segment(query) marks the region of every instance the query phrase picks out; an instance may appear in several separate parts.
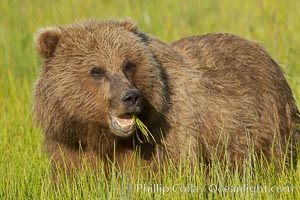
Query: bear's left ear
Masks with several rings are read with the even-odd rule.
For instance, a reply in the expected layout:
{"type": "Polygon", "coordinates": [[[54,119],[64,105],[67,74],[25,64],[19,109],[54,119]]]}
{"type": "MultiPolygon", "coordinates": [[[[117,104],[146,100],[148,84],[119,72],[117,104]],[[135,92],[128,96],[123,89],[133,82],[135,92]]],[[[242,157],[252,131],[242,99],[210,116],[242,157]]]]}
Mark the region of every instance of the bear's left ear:
{"type": "Polygon", "coordinates": [[[135,33],[137,33],[138,29],[137,25],[134,23],[129,19],[126,19],[121,22],[123,27],[124,27],[129,31],[135,33]]]}
{"type": "Polygon", "coordinates": [[[46,27],[48,28],[43,28],[38,31],[35,35],[35,47],[41,57],[46,59],[52,57],[60,40],[62,36],[62,35],[61,31],[59,27],[46,27]]]}

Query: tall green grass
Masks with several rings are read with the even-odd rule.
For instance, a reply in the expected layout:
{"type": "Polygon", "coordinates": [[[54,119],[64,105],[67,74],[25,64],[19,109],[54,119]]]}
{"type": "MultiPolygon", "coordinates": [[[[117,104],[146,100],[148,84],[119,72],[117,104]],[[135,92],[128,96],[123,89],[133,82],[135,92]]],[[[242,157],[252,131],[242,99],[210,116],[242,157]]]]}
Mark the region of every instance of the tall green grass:
{"type": "Polygon", "coordinates": [[[200,165],[198,168],[182,171],[174,169],[171,165],[161,172],[161,178],[154,174],[143,176],[143,169],[138,168],[133,169],[137,177],[133,178],[124,174],[113,173],[110,181],[106,181],[103,174],[97,176],[84,172],[79,172],[79,176],[76,182],[61,178],[56,189],[51,185],[50,164],[48,159],[41,149],[42,135],[40,131],[32,126],[32,85],[37,76],[39,68],[38,59],[33,49],[33,33],[40,27],[56,24],[70,23],[76,19],[96,17],[101,18],[132,18],[139,26],[141,30],[156,36],[166,42],[170,42],[185,36],[201,34],[212,32],[230,32],[262,43],[273,58],[278,61],[284,70],[299,107],[300,93],[300,36],[300,2],[291,0],[268,1],[231,1],[227,0],[217,1],[200,1],[196,0],[186,1],[173,0],[133,1],[104,0],[66,1],[60,0],[54,1],[32,0],[23,1],[11,0],[0,0],[0,154],[0,199],[172,199],[201,199],[205,198],[214,199],[300,199],[300,167],[294,170],[285,169],[281,172],[276,172],[271,166],[267,169],[256,167],[253,171],[246,167],[243,174],[233,173],[225,169],[220,169],[218,164],[212,166],[209,172],[204,171],[204,166],[200,165]],[[248,188],[248,192],[224,192],[227,188],[223,188],[222,192],[213,192],[211,187],[217,185],[224,186],[244,186],[248,188]],[[183,185],[183,189],[191,187],[198,188],[197,192],[178,191],[179,187],[175,184],[183,185]],[[250,192],[248,187],[265,186],[267,191],[250,192]],[[157,192],[150,192],[156,183],[161,190],[157,192]],[[145,184],[145,189],[138,189],[138,184],[145,184]],[[172,191],[163,193],[161,188],[168,188],[172,191]],[[277,191],[270,191],[272,187],[282,187],[277,191]],[[284,186],[293,187],[293,191],[288,190],[284,186]],[[175,192],[171,189],[175,185],[175,192]]]}

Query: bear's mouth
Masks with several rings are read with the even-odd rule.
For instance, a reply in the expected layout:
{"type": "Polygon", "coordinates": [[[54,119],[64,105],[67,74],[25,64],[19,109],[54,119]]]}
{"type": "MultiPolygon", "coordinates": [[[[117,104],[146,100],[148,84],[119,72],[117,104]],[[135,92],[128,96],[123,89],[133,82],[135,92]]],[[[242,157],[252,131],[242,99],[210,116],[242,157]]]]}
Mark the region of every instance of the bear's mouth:
{"type": "Polygon", "coordinates": [[[112,127],[116,130],[117,133],[116,134],[121,137],[127,137],[131,136],[133,132],[134,132],[136,128],[134,120],[132,114],[121,114],[123,115],[115,116],[111,115],[111,123],[112,127]]]}

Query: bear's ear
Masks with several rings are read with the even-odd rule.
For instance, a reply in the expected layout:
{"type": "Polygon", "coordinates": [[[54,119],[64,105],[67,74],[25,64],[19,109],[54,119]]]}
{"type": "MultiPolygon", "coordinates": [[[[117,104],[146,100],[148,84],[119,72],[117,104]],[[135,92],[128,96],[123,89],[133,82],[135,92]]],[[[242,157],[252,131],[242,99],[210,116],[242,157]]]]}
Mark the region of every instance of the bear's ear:
{"type": "Polygon", "coordinates": [[[124,27],[129,31],[135,33],[137,33],[138,29],[137,25],[134,23],[129,19],[126,19],[122,21],[122,26],[124,27]]]}
{"type": "Polygon", "coordinates": [[[54,53],[58,43],[60,41],[62,34],[60,29],[58,28],[60,27],[46,27],[48,28],[43,28],[38,31],[35,35],[35,47],[41,57],[46,59],[51,57],[54,53]]]}

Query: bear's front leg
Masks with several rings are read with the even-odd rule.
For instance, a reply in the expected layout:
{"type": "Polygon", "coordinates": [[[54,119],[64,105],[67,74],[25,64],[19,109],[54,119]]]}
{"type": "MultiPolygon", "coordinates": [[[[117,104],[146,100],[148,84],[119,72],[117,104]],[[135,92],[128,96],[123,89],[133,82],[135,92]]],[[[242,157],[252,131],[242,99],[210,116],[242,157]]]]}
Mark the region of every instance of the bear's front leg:
{"type": "Polygon", "coordinates": [[[74,175],[83,169],[89,169],[96,172],[97,170],[101,169],[100,164],[100,160],[98,154],[92,150],[86,149],[79,143],[75,145],[66,144],[55,140],[55,139],[46,137],[44,141],[44,146],[47,153],[51,158],[52,170],[53,179],[55,180],[59,174],[65,174],[73,176],[74,175]]]}

